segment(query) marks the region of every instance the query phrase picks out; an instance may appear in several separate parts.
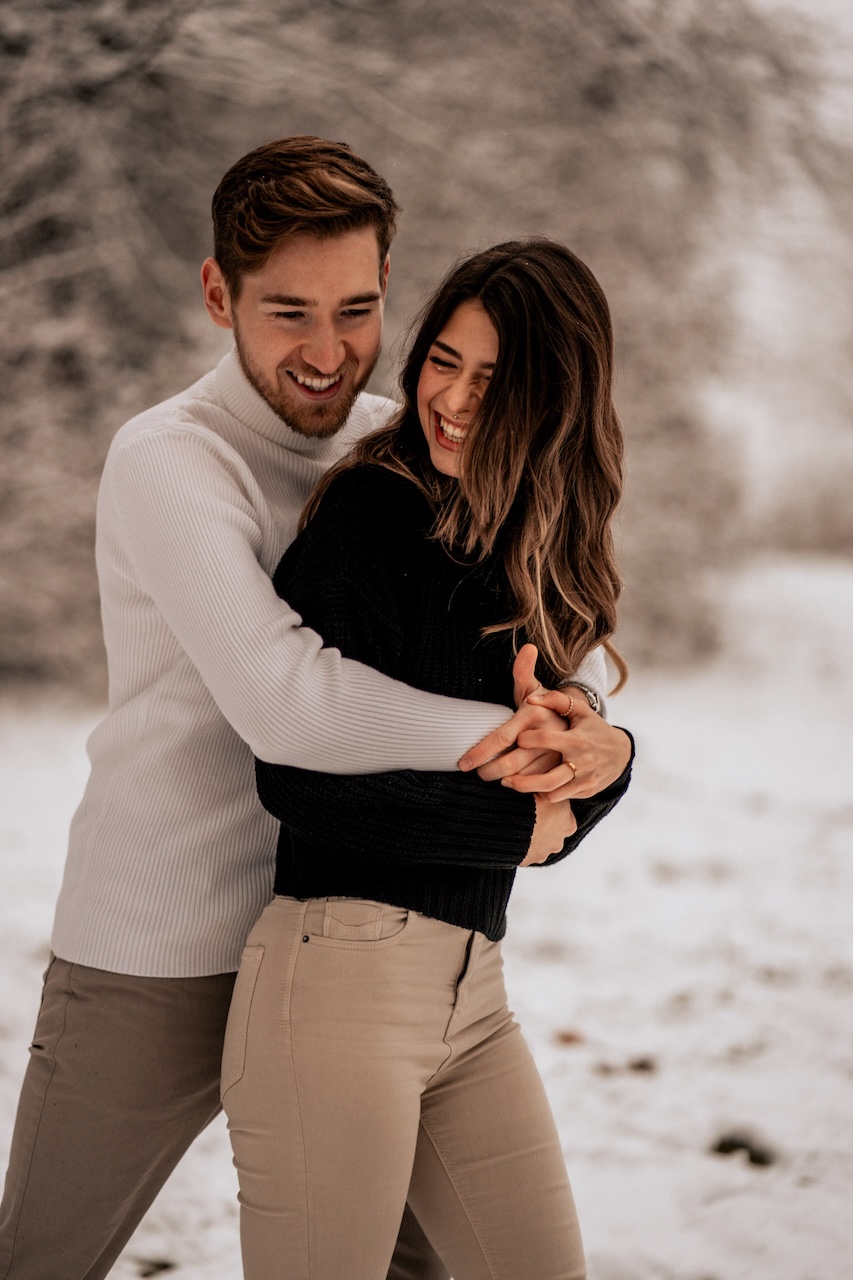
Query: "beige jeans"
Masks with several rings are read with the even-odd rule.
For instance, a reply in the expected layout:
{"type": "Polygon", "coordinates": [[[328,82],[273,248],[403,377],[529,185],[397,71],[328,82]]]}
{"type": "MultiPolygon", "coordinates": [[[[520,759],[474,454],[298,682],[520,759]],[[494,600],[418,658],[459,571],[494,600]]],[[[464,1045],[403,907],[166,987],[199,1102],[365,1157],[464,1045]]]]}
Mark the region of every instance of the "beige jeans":
{"type": "MultiPolygon", "coordinates": [[[[235,974],[179,979],[129,977],[56,960],[46,974],[43,998],[18,1111],[0,1219],[0,1276],[18,1280],[98,1280],[106,1275],[165,1180],[194,1138],[219,1111],[219,1085],[223,1038],[235,974]]],[[[393,1280],[439,1280],[447,1275],[411,1215],[407,1214],[389,1277],[393,1280]]]]}
{"type": "Polygon", "coordinates": [[[245,1280],[381,1280],[388,1268],[406,1199],[455,1280],[581,1280],[585,1273],[581,1241],[560,1143],[538,1073],[506,1002],[500,947],[480,935],[388,905],[358,900],[276,898],[251,932],[236,983],[223,1056],[223,1095],[240,1182],[241,1224],[245,1280]]]}

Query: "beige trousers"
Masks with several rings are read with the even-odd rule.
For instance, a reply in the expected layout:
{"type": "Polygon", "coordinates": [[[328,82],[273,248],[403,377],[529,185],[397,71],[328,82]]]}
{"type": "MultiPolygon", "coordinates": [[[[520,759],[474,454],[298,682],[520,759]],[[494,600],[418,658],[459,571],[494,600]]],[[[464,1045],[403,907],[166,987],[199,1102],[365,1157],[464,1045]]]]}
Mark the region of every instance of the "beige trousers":
{"type": "Polygon", "coordinates": [[[235,988],[223,1058],[223,1095],[240,1182],[241,1224],[245,1280],[380,1280],[386,1274],[406,1199],[455,1280],[581,1280],[585,1271],[580,1235],[558,1136],[538,1073],[506,1002],[500,947],[480,935],[391,906],[359,900],[275,898],[250,933],[235,988]]]}
{"type": "MultiPolygon", "coordinates": [[[[0,1219],[0,1276],[18,1280],[98,1280],[106,1275],[165,1180],[192,1141],[219,1111],[219,1085],[223,1038],[235,974],[185,979],[136,978],[56,960],[46,974],[43,998],[18,1111],[0,1219]]],[[[395,1280],[439,1280],[447,1275],[412,1216],[407,1214],[399,1247],[388,1275],[395,1280]]]]}

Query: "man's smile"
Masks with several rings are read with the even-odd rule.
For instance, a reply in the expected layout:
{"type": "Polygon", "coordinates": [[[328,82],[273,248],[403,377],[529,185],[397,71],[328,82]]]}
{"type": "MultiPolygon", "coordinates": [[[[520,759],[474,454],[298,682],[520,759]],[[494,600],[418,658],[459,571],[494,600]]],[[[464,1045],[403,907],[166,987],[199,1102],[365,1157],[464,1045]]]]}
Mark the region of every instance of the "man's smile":
{"type": "Polygon", "coordinates": [[[329,376],[301,374],[291,370],[284,370],[290,381],[296,384],[300,393],[310,400],[315,402],[334,398],[342,382],[346,371],[342,369],[335,374],[329,376]]]}

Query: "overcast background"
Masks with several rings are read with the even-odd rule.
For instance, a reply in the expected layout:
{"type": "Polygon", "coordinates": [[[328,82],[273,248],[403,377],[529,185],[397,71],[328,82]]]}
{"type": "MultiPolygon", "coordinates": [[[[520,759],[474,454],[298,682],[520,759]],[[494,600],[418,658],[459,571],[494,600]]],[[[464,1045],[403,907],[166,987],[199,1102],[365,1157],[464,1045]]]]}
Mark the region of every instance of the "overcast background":
{"type": "MultiPolygon", "coordinates": [[[[405,210],[393,255],[387,350],[374,387],[392,392],[395,346],[408,318],[453,256],[509,236],[540,232],[566,240],[604,282],[616,320],[619,401],[628,439],[627,494],[619,528],[627,588],[619,640],[633,673],[612,714],[637,732],[635,784],[613,817],[545,883],[534,871],[519,877],[506,947],[510,986],[554,1103],[584,1227],[592,1280],[840,1280],[853,1257],[849,1196],[853,1167],[853,942],[849,925],[853,870],[853,671],[853,379],[851,363],[852,11],[847,0],[805,0],[789,10],[763,0],[469,0],[367,0],[363,3],[6,0],[0,14],[0,344],[3,386],[0,438],[0,692],[0,1151],[5,1151],[33,1022],[70,816],[86,781],[85,737],[100,713],[105,683],[92,556],[96,482],[110,437],[127,416],[188,384],[225,349],[201,310],[196,266],[209,250],[209,197],[223,171],[246,150],[281,133],[313,132],[349,141],[389,178],[405,210]]],[[[182,1280],[234,1280],[239,1273],[233,1176],[223,1124],[213,1125],[166,1188],[117,1267],[119,1280],[173,1269],[182,1280]]]]}
{"type": "Polygon", "coordinates": [[[374,385],[392,392],[396,337],[452,257],[510,236],[540,232],[562,238],[587,259],[607,289],[615,317],[619,360],[618,396],[628,439],[628,492],[622,516],[622,555],[627,584],[622,642],[630,660],[684,663],[712,650],[717,638],[713,592],[718,575],[760,547],[849,554],[853,548],[851,392],[851,149],[847,41],[851,22],[840,2],[785,10],[753,0],[530,0],[522,6],[503,0],[366,0],[356,3],[69,0],[7,0],[0,21],[3,133],[0,257],[3,424],[0,439],[0,679],[61,682],[98,697],[104,686],[92,556],[92,517],[97,479],[109,440],[125,417],[193,380],[223,347],[200,307],[196,267],[209,249],[209,198],[224,169],[246,150],[276,135],[305,131],[346,139],[388,176],[405,210],[394,254],[386,357],[374,385]]]}

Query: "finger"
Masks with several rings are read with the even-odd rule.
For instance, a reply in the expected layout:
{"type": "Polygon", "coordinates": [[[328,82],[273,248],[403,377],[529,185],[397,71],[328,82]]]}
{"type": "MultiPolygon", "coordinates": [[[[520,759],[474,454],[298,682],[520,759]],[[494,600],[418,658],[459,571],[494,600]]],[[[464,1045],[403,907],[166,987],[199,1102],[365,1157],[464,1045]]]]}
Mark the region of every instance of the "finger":
{"type": "Polygon", "coordinates": [[[546,794],[573,781],[573,773],[571,767],[565,763],[545,773],[528,775],[516,774],[502,779],[501,785],[525,793],[533,792],[546,794]]]}
{"type": "Polygon", "coordinates": [[[569,753],[570,742],[573,746],[577,741],[575,737],[569,737],[570,731],[567,723],[563,723],[561,728],[533,728],[520,731],[518,737],[518,746],[524,749],[537,749],[541,751],[555,751],[561,754],[569,753]]]}
{"type": "Polygon", "coordinates": [[[558,753],[546,751],[531,753],[532,757],[531,762],[517,771],[521,775],[527,775],[534,774],[545,775],[561,765],[563,759],[558,753]]]}
{"type": "Polygon", "coordinates": [[[583,714],[584,709],[591,714],[591,709],[583,696],[575,697],[569,690],[546,690],[533,692],[527,695],[528,700],[536,705],[543,706],[555,711],[562,716],[574,715],[578,713],[583,714]]]}
{"type": "Polygon", "coordinates": [[[519,711],[469,750],[457,763],[462,771],[468,771],[482,766],[514,745],[518,734],[528,723],[523,713],[519,711]]]}
{"type": "Polygon", "coordinates": [[[525,701],[514,715],[466,753],[459,761],[459,768],[465,771],[480,767],[515,745],[518,735],[526,729],[541,728],[550,724],[553,729],[560,728],[561,722],[557,715],[548,709],[525,701]]]}
{"type": "Polygon", "coordinates": [[[516,707],[520,706],[527,696],[542,688],[535,675],[535,666],[538,656],[538,649],[532,644],[525,644],[518,652],[513,667],[514,697],[516,707]]]}
{"type": "Polygon", "coordinates": [[[477,770],[478,776],[484,781],[490,782],[514,775],[533,772],[545,773],[561,764],[562,758],[559,753],[547,751],[535,750],[527,751],[516,749],[502,755],[482,766],[477,770]]]}
{"type": "Polygon", "coordinates": [[[544,754],[541,750],[522,750],[517,748],[505,752],[477,769],[478,776],[485,781],[494,781],[521,772],[544,754]]]}
{"type": "Polygon", "coordinates": [[[463,772],[480,767],[515,745],[519,733],[528,728],[541,727],[551,716],[556,727],[560,723],[551,711],[524,702],[514,715],[472,748],[458,761],[459,767],[463,772]]]}
{"type": "Polygon", "coordinates": [[[581,798],[575,788],[575,784],[569,783],[555,789],[547,793],[543,794],[542,799],[550,803],[559,803],[566,800],[581,798]]]}

